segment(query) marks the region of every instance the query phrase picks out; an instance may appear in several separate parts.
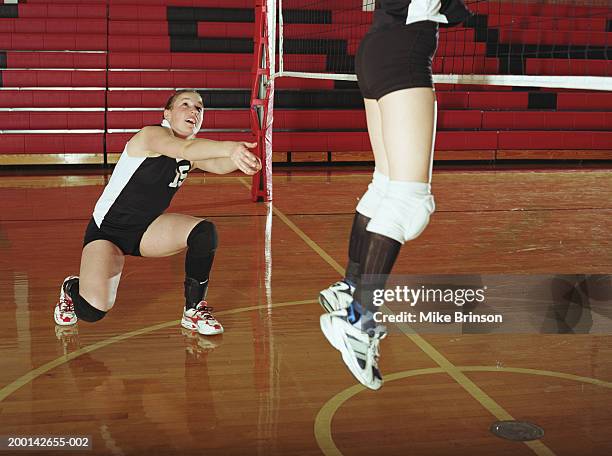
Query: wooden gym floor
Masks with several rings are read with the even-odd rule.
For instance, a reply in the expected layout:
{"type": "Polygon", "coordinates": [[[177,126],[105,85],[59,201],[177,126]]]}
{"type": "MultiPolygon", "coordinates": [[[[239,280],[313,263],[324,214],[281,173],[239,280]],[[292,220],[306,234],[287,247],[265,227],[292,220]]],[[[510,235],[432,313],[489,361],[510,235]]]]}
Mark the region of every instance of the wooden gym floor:
{"type": "MultiPolygon", "coordinates": [[[[91,173],[72,176],[2,175],[0,188],[0,436],[89,436],[95,455],[322,455],[612,455],[612,336],[513,334],[467,335],[416,335],[393,331],[381,345],[381,368],[387,383],[376,393],[359,387],[320,332],[317,320],[322,311],[316,301],[318,291],[337,279],[345,265],[348,235],[354,208],[370,177],[366,170],[307,170],[276,171],[273,206],[249,202],[249,180],[238,176],[214,177],[190,176],[172,204],[171,211],[209,217],[217,224],[220,238],[208,299],[227,330],[224,335],[206,339],[181,330],[179,323],[182,305],[183,256],[155,259],[128,258],[115,307],[103,321],[60,330],[53,324],[52,311],[63,276],[77,272],[83,231],[106,177],[91,173]],[[494,420],[520,419],[538,424],[546,431],[543,439],[525,443],[502,440],[488,431],[494,420]]],[[[424,235],[404,247],[394,273],[401,274],[612,274],[612,174],[606,169],[559,170],[444,170],[434,173],[434,190],[438,209],[424,235]]],[[[67,450],[24,451],[16,454],[67,454],[67,450]]]]}

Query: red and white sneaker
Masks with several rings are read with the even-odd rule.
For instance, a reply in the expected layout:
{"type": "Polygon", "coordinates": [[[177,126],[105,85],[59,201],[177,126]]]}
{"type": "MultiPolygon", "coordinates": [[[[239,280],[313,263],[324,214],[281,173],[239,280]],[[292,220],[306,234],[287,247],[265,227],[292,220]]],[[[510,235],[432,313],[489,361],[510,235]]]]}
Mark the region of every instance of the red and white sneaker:
{"type": "Polygon", "coordinates": [[[59,300],[54,309],[54,320],[57,325],[66,326],[76,324],[78,320],[74,310],[74,306],[72,300],[65,290],[65,286],[68,281],[72,279],[78,278],[78,276],[67,276],[64,280],[60,289],[60,293],[59,300]]]}
{"type": "Polygon", "coordinates": [[[222,325],[218,322],[212,314],[213,308],[208,306],[206,301],[202,301],[194,308],[184,309],[181,324],[184,328],[197,332],[203,335],[214,335],[223,333],[224,330],[222,325]]]}

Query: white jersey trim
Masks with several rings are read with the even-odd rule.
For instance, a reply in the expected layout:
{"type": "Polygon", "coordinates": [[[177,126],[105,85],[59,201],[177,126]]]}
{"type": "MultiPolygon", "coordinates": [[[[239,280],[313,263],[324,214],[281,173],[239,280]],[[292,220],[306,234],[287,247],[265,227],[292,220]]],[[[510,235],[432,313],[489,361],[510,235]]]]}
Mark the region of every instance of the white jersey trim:
{"type": "Polygon", "coordinates": [[[406,20],[406,24],[410,24],[422,21],[431,21],[441,23],[448,23],[448,20],[446,16],[440,13],[441,5],[441,0],[413,0],[409,3],[408,12],[406,20]]]}
{"type": "Polygon", "coordinates": [[[94,209],[93,215],[96,225],[100,228],[105,217],[121,192],[125,187],[139,167],[147,157],[129,157],[127,150],[127,143],[113,172],[109,181],[97,202],[94,209]]]}

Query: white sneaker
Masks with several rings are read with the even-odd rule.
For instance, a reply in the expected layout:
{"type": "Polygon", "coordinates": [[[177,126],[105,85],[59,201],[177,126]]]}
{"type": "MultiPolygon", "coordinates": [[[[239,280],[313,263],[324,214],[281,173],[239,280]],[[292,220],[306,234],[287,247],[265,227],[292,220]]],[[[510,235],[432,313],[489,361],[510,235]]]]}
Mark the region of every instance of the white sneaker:
{"type": "Polygon", "coordinates": [[[73,302],[69,295],[66,293],[65,288],[66,283],[70,280],[79,277],[77,276],[67,276],[64,280],[61,286],[59,299],[54,310],[54,320],[57,325],[67,326],[76,324],[78,320],[74,310],[73,302]]]}
{"type": "Polygon", "coordinates": [[[344,363],[359,382],[368,388],[375,390],[379,390],[384,382],[378,368],[379,348],[379,343],[386,335],[386,329],[381,326],[375,328],[368,334],[355,327],[348,322],[346,309],[321,315],[320,320],[321,330],[330,343],[341,352],[344,363]]]}
{"type": "Polygon", "coordinates": [[[216,320],[212,314],[213,308],[208,306],[206,301],[202,301],[194,308],[184,309],[181,324],[185,328],[199,333],[203,335],[214,335],[223,333],[224,330],[221,324],[216,320]]]}
{"type": "Polygon", "coordinates": [[[352,302],[355,288],[345,281],[341,280],[333,284],[329,287],[321,291],[319,295],[319,304],[328,312],[332,312],[348,308],[352,302]]]}

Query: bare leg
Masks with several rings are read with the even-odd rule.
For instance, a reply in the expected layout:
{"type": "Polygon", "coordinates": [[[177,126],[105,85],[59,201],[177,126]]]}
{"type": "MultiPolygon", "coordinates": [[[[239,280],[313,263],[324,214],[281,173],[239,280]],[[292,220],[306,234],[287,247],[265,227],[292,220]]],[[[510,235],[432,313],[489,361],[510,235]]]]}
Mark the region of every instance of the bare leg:
{"type": "Polygon", "coordinates": [[[149,226],[140,242],[140,251],[143,257],[161,257],[170,256],[182,252],[187,246],[187,240],[190,233],[195,226],[204,219],[181,214],[168,213],[161,215],[149,226]]]}
{"type": "Polygon", "coordinates": [[[381,112],[383,140],[390,172],[389,178],[393,181],[408,181],[429,183],[431,179],[431,168],[436,117],[436,104],[434,91],[430,88],[413,88],[393,92],[382,97],[378,102],[381,112]]]}
{"type": "Polygon", "coordinates": [[[176,254],[188,248],[185,260],[185,280],[184,284],[185,308],[181,322],[182,326],[190,330],[206,335],[219,334],[223,332],[223,327],[211,314],[211,308],[207,306],[205,300],[208,287],[208,281],[216,249],[216,231],[213,224],[202,219],[190,216],[178,214],[162,214],[149,226],[140,243],[140,253],[146,257],[162,257],[176,254]]]}
{"type": "Polygon", "coordinates": [[[79,294],[92,306],[105,312],[112,308],[114,304],[119,283],[124,264],[124,256],[121,250],[117,246],[110,242],[105,240],[97,240],[88,244],[83,248],[81,260],[79,279],[79,294]]]}
{"type": "Polygon", "coordinates": [[[377,170],[386,176],[389,176],[389,171],[385,146],[383,139],[383,134],[380,109],[377,101],[373,99],[364,99],[368,132],[375,160],[375,166],[377,170]]]}

